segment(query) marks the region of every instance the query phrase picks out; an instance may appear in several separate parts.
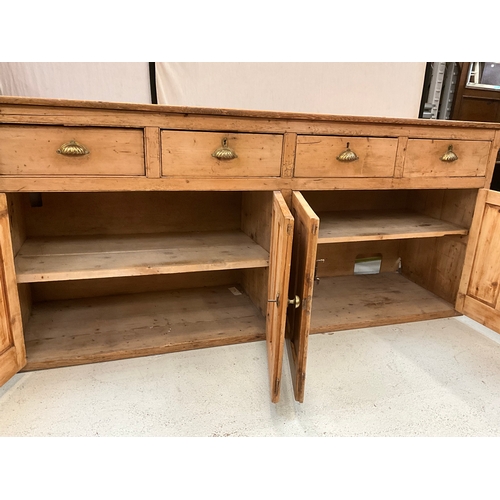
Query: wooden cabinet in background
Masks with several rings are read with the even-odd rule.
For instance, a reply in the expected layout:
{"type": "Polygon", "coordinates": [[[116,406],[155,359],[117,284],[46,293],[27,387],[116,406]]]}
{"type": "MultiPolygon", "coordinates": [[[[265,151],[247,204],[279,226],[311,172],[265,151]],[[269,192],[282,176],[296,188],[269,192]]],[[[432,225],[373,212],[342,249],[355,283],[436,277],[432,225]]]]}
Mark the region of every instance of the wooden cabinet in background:
{"type": "Polygon", "coordinates": [[[451,119],[455,120],[485,122],[500,122],[500,90],[496,90],[468,85],[469,77],[471,69],[471,65],[476,63],[466,62],[458,63],[460,67],[460,75],[455,92],[451,119]]]}

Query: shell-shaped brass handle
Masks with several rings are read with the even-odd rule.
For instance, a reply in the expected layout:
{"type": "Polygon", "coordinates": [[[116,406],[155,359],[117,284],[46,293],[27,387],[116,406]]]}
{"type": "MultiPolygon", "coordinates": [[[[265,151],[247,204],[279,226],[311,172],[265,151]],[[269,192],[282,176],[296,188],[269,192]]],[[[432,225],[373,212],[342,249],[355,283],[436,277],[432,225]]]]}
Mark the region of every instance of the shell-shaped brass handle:
{"type": "Polygon", "coordinates": [[[234,159],[238,157],[234,150],[229,147],[227,143],[227,138],[224,137],[222,140],[222,145],[212,153],[212,156],[220,160],[230,160],[234,159]]]}
{"type": "Polygon", "coordinates": [[[89,154],[90,152],[86,147],[80,144],[73,140],[62,145],[57,151],[58,154],[69,156],[83,156],[89,154]]]}
{"type": "Polygon", "coordinates": [[[450,144],[447,151],[440,159],[441,161],[448,162],[453,162],[458,160],[458,156],[453,152],[453,146],[451,145],[450,144]]]}
{"type": "Polygon", "coordinates": [[[359,158],[350,148],[348,142],[346,150],[336,157],[337,160],[341,162],[352,162],[358,160],[359,158]]]}

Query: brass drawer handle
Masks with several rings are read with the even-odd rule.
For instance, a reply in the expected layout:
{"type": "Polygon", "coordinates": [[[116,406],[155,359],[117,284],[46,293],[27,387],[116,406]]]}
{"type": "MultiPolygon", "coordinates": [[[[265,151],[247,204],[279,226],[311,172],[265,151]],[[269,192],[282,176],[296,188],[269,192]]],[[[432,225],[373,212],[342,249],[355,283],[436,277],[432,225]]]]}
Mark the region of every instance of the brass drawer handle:
{"type": "Polygon", "coordinates": [[[234,150],[229,147],[227,143],[227,138],[223,138],[222,141],[222,146],[215,150],[212,154],[212,156],[220,160],[230,160],[234,159],[238,157],[234,150]]]}
{"type": "Polygon", "coordinates": [[[359,158],[356,154],[356,153],[351,150],[349,146],[349,141],[347,144],[347,149],[338,156],[336,158],[338,161],[343,162],[352,162],[358,160],[359,158]]]}
{"type": "Polygon", "coordinates": [[[441,161],[446,162],[453,162],[458,160],[458,156],[453,152],[453,147],[451,144],[448,148],[447,152],[440,158],[441,161]]]}
{"type": "Polygon", "coordinates": [[[86,147],[80,144],[73,140],[62,145],[57,151],[57,153],[67,156],[83,156],[89,154],[90,152],[86,147]]]}

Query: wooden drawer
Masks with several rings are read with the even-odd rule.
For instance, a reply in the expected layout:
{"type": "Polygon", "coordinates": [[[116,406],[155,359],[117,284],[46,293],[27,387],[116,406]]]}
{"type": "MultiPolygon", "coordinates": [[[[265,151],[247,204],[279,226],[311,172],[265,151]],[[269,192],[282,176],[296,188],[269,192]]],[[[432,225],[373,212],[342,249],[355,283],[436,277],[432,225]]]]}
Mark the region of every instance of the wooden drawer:
{"type": "Polygon", "coordinates": [[[394,173],[396,153],[398,140],[393,138],[343,137],[321,136],[298,136],[297,141],[295,172],[294,177],[392,177],[394,173]],[[337,157],[346,151],[347,147],[359,157],[353,161],[342,161],[337,157]]]}
{"type": "Polygon", "coordinates": [[[161,136],[162,160],[162,175],[172,177],[280,177],[283,135],[234,133],[223,133],[176,131],[162,131],[161,136]],[[221,147],[224,139],[227,139],[227,146],[234,151],[237,157],[233,159],[219,159],[211,155],[221,147]]]}
{"type": "Polygon", "coordinates": [[[0,126],[0,175],[53,176],[69,175],[82,176],[145,176],[143,130],[99,128],[36,126],[0,126]],[[75,141],[86,148],[90,153],[75,156],[58,153],[61,147],[71,141],[75,141]]]}
{"type": "Polygon", "coordinates": [[[418,139],[409,139],[407,147],[403,176],[408,177],[472,177],[485,175],[491,143],[487,141],[426,140],[418,139]],[[444,161],[440,158],[447,153],[450,146],[458,159],[454,161],[444,161]]]}

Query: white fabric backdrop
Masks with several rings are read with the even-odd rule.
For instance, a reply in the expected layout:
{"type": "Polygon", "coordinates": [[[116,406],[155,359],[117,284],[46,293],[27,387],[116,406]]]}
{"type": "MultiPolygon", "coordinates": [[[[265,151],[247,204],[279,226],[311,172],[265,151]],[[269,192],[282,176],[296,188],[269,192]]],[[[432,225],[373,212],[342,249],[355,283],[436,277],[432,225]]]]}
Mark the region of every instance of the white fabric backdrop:
{"type": "Polygon", "coordinates": [[[426,63],[214,63],[178,63],[156,62],[158,102],[162,104],[285,111],[413,118],[418,116],[424,81],[426,63]]]}
{"type": "MultiPolygon", "coordinates": [[[[421,99],[426,63],[172,63],[160,62],[156,64],[157,74],[158,103],[163,104],[321,113],[417,118],[421,99]]],[[[151,103],[148,63],[102,63],[0,62],[0,95],[145,103],[151,103]]]]}
{"type": "Polygon", "coordinates": [[[0,62],[0,95],[86,100],[121,102],[151,103],[149,68],[147,62],[133,63],[55,62],[0,62]]]}

